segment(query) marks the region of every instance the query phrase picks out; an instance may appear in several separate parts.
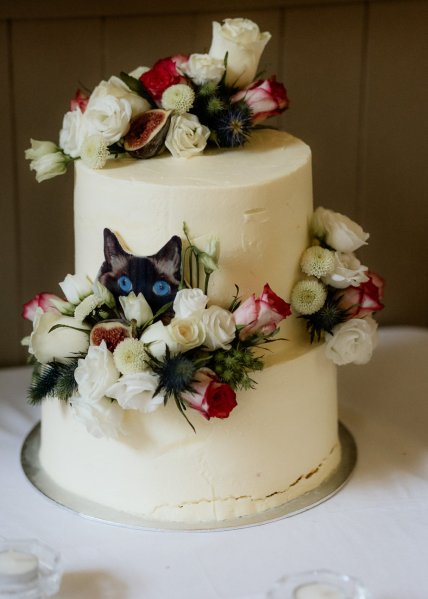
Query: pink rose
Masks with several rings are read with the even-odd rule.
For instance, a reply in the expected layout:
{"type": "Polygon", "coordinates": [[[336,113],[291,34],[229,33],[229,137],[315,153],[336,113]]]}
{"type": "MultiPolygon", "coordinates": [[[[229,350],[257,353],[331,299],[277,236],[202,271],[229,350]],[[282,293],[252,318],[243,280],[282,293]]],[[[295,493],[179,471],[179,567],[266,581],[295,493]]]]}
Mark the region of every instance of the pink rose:
{"type": "Polygon", "coordinates": [[[384,279],[374,272],[367,272],[369,280],[360,284],[358,287],[348,287],[338,293],[340,300],[339,304],[341,308],[349,310],[349,319],[354,318],[361,318],[371,313],[382,310],[384,306],[382,302],[384,295],[384,279]]]}
{"type": "Polygon", "coordinates": [[[258,298],[253,294],[233,312],[236,325],[244,325],[239,334],[240,339],[243,340],[249,336],[258,333],[265,335],[272,333],[280,322],[291,314],[290,305],[272,291],[267,282],[264,287],[262,295],[258,298]]]}
{"type": "Polygon", "coordinates": [[[170,57],[158,60],[151,69],[147,71],[140,76],[140,80],[149,93],[151,94],[156,102],[160,103],[164,91],[171,86],[177,84],[186,83],[186,78],[179,72],[178,68],[187,61],[187,57],[180,55],[170,57]]]}
{"type": "Polygon", "coordinates": [[[33,298],[23,305],[22,314],[23,317],[28,320],[33,321],[36,313],[37,308],[41,307],[44,312],[49,310],[54,311],[59,313],[52,302],[52,300],[63,302],[63,300],[54,294],[45,292],[38,294],[33,298]]]}
{"type": "Polygon", "coordinates": [[[70,101],[70,110],[73,111],[79,108],[82,113],[84,113],[86,109],[89,100],[89,96],[84,92],[82,90],[78,89],[75,94],[75,95],[70,101]]]}
{"type": "Polygon", "coordinates": [[[282,83],[277,83],[275,76],[267,80],[258,80],[254,82],[247,88],[236,93],[231,99],[232,103],[244,100],[251,110],[253,123],[259,123],[267,118],[281,113],[288,108],[289,102],[286,90],[282,83]]]}
{"type": "Polygon", "coordinates": [[[235,392],[228,384],[220,382],[215,373],[207,368],[202,368],[196,372],[194,381],[192,383],[193,392],[187,392],[182,395],[182,399],[185,400],[190,407],[197,410],[208,420],[213,417],[224,419],[228,417],[230,413],[237,405],[235,392]]]}

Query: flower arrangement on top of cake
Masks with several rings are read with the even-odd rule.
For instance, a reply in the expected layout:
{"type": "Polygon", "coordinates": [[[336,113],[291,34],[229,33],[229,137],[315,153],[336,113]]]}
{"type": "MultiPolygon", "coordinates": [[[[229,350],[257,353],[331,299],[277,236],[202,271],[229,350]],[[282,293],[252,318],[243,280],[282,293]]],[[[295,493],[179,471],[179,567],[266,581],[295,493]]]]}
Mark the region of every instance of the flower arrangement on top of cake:
{"type": "Polygon", "coordinates": [[[262,53],[271,36],[268,32],[261,33],[257,24],[248,19],[236,18],[213,23],[213,40],[208,54],[176,55],[158,60],[151,68],[139,67],[128,74],[123,72],[97,85],[90,95],[79,89],[71,102],[70,111],[65,114],[59,137],[59,146],[49,141],[31,140],[32,147],[26,150],[26,158],[31,160],[30,168],[36,171],[36,178],[39,182],[65,173],[69,163],[80,157],[89,167],[98,169],[104,167],[109,157],[123,155],[141,159],[146,159],[158,155],[166,148],[177,158],[186,158],[202,153],[208,142],[223,147],[241,147],[249,138],[253,129],[266,118],[282,113],[288,106],[287,89],[273,77],[266,79],[257,78],[258,65],[262,53]]]}

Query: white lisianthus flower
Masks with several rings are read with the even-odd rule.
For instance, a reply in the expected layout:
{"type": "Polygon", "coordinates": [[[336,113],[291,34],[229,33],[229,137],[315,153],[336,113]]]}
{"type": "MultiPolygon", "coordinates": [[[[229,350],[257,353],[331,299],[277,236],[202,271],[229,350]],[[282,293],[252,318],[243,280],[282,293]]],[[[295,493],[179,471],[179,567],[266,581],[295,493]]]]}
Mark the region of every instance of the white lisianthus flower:
{"type": "Polygon", "coordinates": [[[82,300],[82,302],[75,307],[74,313],[74,317],[78,320],[82,321],[94,311],[98,307],[101,305],[101,301],[99,297],[94,294],[91,294],[82,300]]]}
{"type": "Polygon", "coordinates": [[[135,320],[137,325],[140,326],[153,318],[153,312],[144,296],[141,292],[136,296],[134,292],[130,292],[127,296],[120,296],[119,300],[125,316],[128,321],[135,320]]]}
{"type": "Polygon", "coordinates": [[[231,345],[230,344],[235,337],[236,331],[236,325],[232,313],[218,306],[212,305],[203,312],[202,319],[206,334],[204,344],[205,347],[212,351],[221,348],[225,350],[230,349],[231,345]]]}
{"type": "Polygon", "coordinates": [[[205,329],[200,319],[192,317],[186,318],[173,318],[167,327],[172,338],[178,345],[180,351],[184,353],[185,352],[196,347],[203,345],[205,340],[205,329]]]}
{"type": "Polygon", "coordinates": [[[49,141],[45,141],[30,139],[31,144],[31,148],[25,149],[25,158],[28,160],[37,160],[43,156],[49,154],[53,154],[57,152],[59,148],[55,143],[49,141]]]}
{"type": "Polygon", "coordinates": [[[105,397],[103,397],[96,401],[89,400],[85,397],[76,396],[70,399],[71,410],[75,419],[82,423],[91,435],[98,438],[117,438],[122,434],[126,434],[123,425],[124,412],[117,402],[105,397]]]}
{"type": "Polygon", "coordinates": [[[332,272],[322,277],[322,281],[326,284],[336,288],[343,289],[350,286],[358,287],[360,284],[369,280],[368,276],[366,274],[368,267],[361,264],[361,262],[351,253],[334,252],[334,268],[332,272]]]}
{"type": "Polygon", "coordinates": [[[80,274],[67,274],[64,280],[59,284],[67,300],[71,303],[75,305],[79,304],[83,299],[92,293],[92,284],[90,280],[86,275],[80,274]]]}
{"type": "Polygon", "coordinates": [[[179,350],[178,344],[171,335],[169,327],[164,325],[160,320],[146,328],[140,338],[140,339],[146,346],[149,352],[156,358],[160,359],[164,357],[166,352],[166,347],[168,347],[172,355],[177,354],[179,350]]]}
{"type": "Polygon", "coordinates": [[[327,291],[325,286],[321,282],[316,279],[308,279],[297,282],[291,293],[291,304],[294,310],[295,310],[301,314],[308,315],[312,314],[321,309],[324,304],[327,297],[327,291]]]}
{"type": "Polygon", "coordinates": [[[90,346],[86,358],[78,360],[78,364],[74,375],[78,388],[79,395],[84,398],[93,401],[98,401],[106,395],[106,391],[112,384],[116,382],[120,375],[113,358],[113,354],[108,349],[104,340],[99,346],[90,346]]]}
{"type": "Polygon", "coordinates": [[[89,100],[88,107],[97,99],[108,96],[112,96],[118,99],[126,99],[129,103],[131,107],[131,118],[134,118],[140,114],[150,109],[150,105],[148,101],[143,98],[129,88],[126,83],[116,76],[112,76],[108,81],[101,81],[99,85],[93,90],[89,100]]]}
{"type": "Polygon", "coordinates": [[[312,229],[317,237],[324,240],[332,248],[340,252],[348,253],[353,252],[362,246],[367,244],[367,240],[369,236],[359,225],[346,216],[330,210],[319,207],[314,211],[312,222],[312,229]]]}
{"type": "Polygon", "coordinates": [[[167,88],[162,94],[161,103],[162,107],[166,110],[172,110],[181,114],[189,112],[193,105],[195,98],[195,93],[189,85],[185,84],[176,84],[167,88]]]}
{"type": "Polygon", "coordinates": [[[333,252],[320,246],[311,246],[303,254],[301,260],[301,268],[304,273],[310,276],[314,276],[318,278],[325,276],[333,271],[335,263],[333,252]]]}
{"type": "Polygon", "coordinates": [[[72,317],[62,315],[54,311],[49,310],[45,312],[39,307],[36,311],[33,323],[33,331],[30,337],[29,349],[29,353],[35,356],[39,363],[44,364],[54,361],[66,363],[78,355],[86,352],[89,345],[89,327],[81,322],[72,317]],[[52,329],[57,325],[61,325],[53,331],[52,329]]]}
{"type": "Polygon", "coordinates": [[[373,351],[377,343],[377,323],[370,315],[363,318],[354,318],[347,321],[334,327],[332,335],[327,333],[325,338],[326,342],[325,347],[325,351],[328,358],[338,365],[342,365],[351,363],[358,364],[365,364],[371,359],[373,351]]]}
{"type": "Polygon", "coordinates": [[[109,154],[108,146],[103,135],[96,133],[85,138],[81,147],[81,158],[84,163],[91,168],[96,169],[100,169],[104,167],[107,161],[109,154]]]}
{"type": "Polygon", "coordinates": [[[188,158],[202,152],[206,146],[211,131],[205,126],[201,124],[196,116],[192,114],[187,113],[180,115],[173,115],[166,139],[165,144],[168,149],[175,158],[188,158]]]}
{"type": "Polygon", "coordinates": [[[67,165],[69,160],[62,151],[56,151],[58,152],[46,154],[37,159],[30,162],[30,170],[34,170],[36,173],[36,179],[39,183],[65,173],[67,169],[67,165]]]}
{"type": "Polygon", "coordinates": [[[208,297],[203,293],[201,289],[195,288],[190,289],[183,289],[178,291],[174,300],[173,307],[176,318],[184,318],[195,317],[200,318],[205,309],[208,299],[208,297]]]}
{"type": "Polygon", "coordinates": [[[111,308],[115,307],[116,303],[115,299],[112,293],[103,285],[97,280],[93,284],[93,291],[96,296],[100,298],[100,305],[104,304],[111,308]]]}
{"type": "Polygon", "coordinates": [[[139,66],[137,67],[128,73],[128,74],[136,79],[138,79],[142,76],[141,75],[150,70],[150,68],[145,66],[139,66]]]}
{"type": "Polygon", "coordinates": [[[112,95],[100,95],[90,99],[85,112],[83,116],[87,135],[100,134],[104,137],[106,144],[110,145],[116,142],[127,133],[129,127],[132,114],[132,108],[130,102],[125,98],[118,98],[112,95]]]}
{"type": "Polygon", "coordinates": [[[65,153],[73,158],[76,158],[80,156],[82,144],[88,133],[84,116],[79,107],[64,114],[62,126],[59,136],[59,144],[65,153]]]}
{"type": "Polygon", "coordinates": [[[115,365],[122,374],[131,374],[145,370],[147,366],[145,362],[147,355],[143,341],[133,338],[127,338],[120,342],[115,349],[113,355],[115,365]]]}
{"type": "Polygon", "coordinates": [[[183,72],[198,85],[202,85],[209,82],[217,84],[223,76],[225,70],[224,61],[224,57],[217,58],[208,54],[200,54],[196,53],[190,55],[188,60],[183,67],[183,72]]]}
{"type": "Polygon", "coordinates": [[[241,89],[250,84],[255,79],[261,55],[272,34],[267,32],[261,33],[257,24],[248,19],[240,18],[225,19],[222,25],[217,22],[213,22],[213,37],[209,55],[223,61],[227,52],[226,84],[241,89]]]}
{"type": "Polygon", "coordinates": [[[145,413],[151,413],[164,403],[164,396],[160,394],[153,396],[159,382],[158,378],[150,371],[124,375],[113,385],[107,391],[109,397],[113,397],[123,409],[139,410],[145,413]]]}

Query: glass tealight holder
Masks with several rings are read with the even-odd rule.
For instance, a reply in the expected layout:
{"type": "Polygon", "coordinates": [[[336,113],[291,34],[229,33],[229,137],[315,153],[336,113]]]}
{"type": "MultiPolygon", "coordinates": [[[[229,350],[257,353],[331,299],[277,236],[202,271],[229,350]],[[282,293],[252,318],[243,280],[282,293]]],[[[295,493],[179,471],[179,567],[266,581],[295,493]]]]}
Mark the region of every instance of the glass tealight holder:
{"type": "Polygon", "coordinates": [[[371,599],[371,596],[359,581],[349,576],[325,570],[313,570],[315,571],[305,572],[284,577],[278,580],[272,588],[266,595],[266,599],[371,599]]]}
{"type": "Polygon", "coordinates": [[[58,552],[37,540],[0,540],[0,599],[6,598],[15,599],[43,599],[51,596],[59,591],[62,572],[60,566],[60,557],[58,552]]]}

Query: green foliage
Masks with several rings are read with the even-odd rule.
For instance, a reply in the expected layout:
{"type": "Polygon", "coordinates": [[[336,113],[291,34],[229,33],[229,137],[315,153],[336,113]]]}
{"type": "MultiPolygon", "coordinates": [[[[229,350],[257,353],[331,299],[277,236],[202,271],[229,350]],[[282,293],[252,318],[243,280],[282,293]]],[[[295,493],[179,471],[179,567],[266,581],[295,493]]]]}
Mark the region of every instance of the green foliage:
{"type": "Polygon", "coordinates": [[[74,372],[78,363],[77,357],[66,364],[57,362],[53,362],[46,364],[36,364],[34,368],[30,387],[28,391],[28,399],[31,404],[35,405],[39,403],[46,397],[56,397],[61,400],[66,401],[77,391],[77,384],[74,378],[74,372]]]}
{"type": "Polygon", "coordinates": [[[151,95],[141,81],[122,71],[120,74],[120,79],[133,91],[145,99],[149,103],[152,108],[157,108],[157,106],[151,95]]]}

